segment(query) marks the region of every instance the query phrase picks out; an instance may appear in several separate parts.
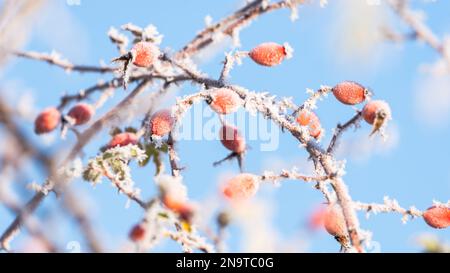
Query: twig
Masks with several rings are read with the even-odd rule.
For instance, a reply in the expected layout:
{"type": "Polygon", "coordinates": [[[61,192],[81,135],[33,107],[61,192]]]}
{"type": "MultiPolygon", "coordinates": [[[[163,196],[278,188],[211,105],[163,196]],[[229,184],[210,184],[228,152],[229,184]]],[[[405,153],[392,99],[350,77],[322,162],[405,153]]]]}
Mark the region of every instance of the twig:
{"type": "Polygon", "coordinates": [[[348,121],[342,125],[343,124],[338,124],[334,131],[334,133],[329,145],[328,144],[327,152],[328,154],[332,154],[337,146],[338,141],[342,134],[351,127],[353,126],[357,126],[358,122],[360,121],[362,117],[362,113],[361,111],[357,111],[356,115],[353,117],[348,121]]]}
{"type": "Polygon", "coordinates": [[[422,40],[432,48],[443,57],[447,64],[450,70],[450,51],[444,43],[440,41],[440,40],[429,27],[416,16],[410,9],[408,5],[408,1],[404,0],[389,0],[387,1],[390,6],[398,15],[402,20],[412,28],[416,35],[414,36],[418,39],[422,40]]]}
{"type": "Polygon", "coordinates": [[[54,52],[51,54],[32,52],[17,51],[13,54],[19,57],[42,61],[49,63],[49,64],[57,66],[67,71],[75,71],[85,73],[91,72],[94,73],[99,73],[103,74],[106,73],[115,72],[118,68],[108,67],[87,66],[83,65],[75,65],[68,61],[61,58],[58,54],[54,52]]]}

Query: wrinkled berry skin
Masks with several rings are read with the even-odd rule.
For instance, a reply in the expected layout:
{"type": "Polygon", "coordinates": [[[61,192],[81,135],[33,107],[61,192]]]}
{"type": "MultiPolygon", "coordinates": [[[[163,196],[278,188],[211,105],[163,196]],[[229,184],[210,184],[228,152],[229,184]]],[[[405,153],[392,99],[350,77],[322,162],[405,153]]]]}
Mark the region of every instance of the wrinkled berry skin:
{"type": "Polygon", "coordinates": [[[359,104],[363,102],[367,99],[369,95],[369,91],[363,86],[358,83],[350,81],[345,81],[337,85],[332,89],[333,93],[337,100],[344,104],[349,105],[355,105],[359,104]]]}
{"type": "Polygon", "coordinates": [[[323,131],[321,126],[320,121],[316,114],[314,112],[304,109],[302,110],[301,110],[297,118],[297,122],[302,126],[307,126],[310,134],[313,137],[317,139],[321,136],[323,131]]]}
{"type": "Polygon", "coordinates": [[[234,92],[234,91],[227,88],[218,88],[211,92],[211,101],[210,106],[213,110],[219,114],[224,114],[224,115],[236,112],[242,104],[242,100],[239,95],[234,92]]]}
{"type": "Polygon", "coordinates": [[[229,150],[238,154],[245,152],[246,148],[246,142],[239,132],[239,131],[236,127],[229,125],[224,125],[220,130],[219,135],[221,142],[225,148],[229,150]]]}
{"type": "Polygon", "coordinates": [[[433,206],[425,211],[423,215],[423,217],[426,223],[430,226],[437,229],[442,229],[450,227],[450,208],[433,206]]]}
{"type": "Polygon", "coordinates": [[[135,133],[125,132],[124,133],[120,133],[114,136],[113,137],[107,146],[108,148],[121,147],[126,146],[131,144],[136,145],[138,142],[138,138],[136,134],[135,133]]]}
{"type": "Polygon", "coordinates": [[[38,115],[38,116],[35,121],[35,133],[38,134],[43,134],[51,132],[57,128],[61,121],[61,114],[58,109],[54,108],[48,108],[44,110],[38,115]]]}
{"type": "Polygon", "coordinates": [[[91,105],[84,103],[80,103],[71,108],[68,114],[68,116],[74,119],[75,125],[81,125],[85,124],[90,121],[92,117],[94,114],[94,109],[91,105]]]}
{"type": "Polygon", "coordinates": [[[374,124],[376,116],[379,111],[384,111],[389,119],[391,112],[389,105],[384,101],[378,100],[374,100],[376,101],[371,101],[365,105],[362,112],[364,120],[369,124],[372,125],[374,124]]]}
{"type": "Polygon", "coordinates": [[[140,242],[145,239],[146,231],[143,225],[142,224],[138,224],[134,226],[130,232],[129,235],[130,240],[134,242],[140,242]]]}
{"type": "Polygon", "coordinates": [[[256,47],[252,50],[249,53],[250,58],[255,62],[260,65],[270,67],[275,66],[281,64],[284,59],[285,59],[287,55],[286,48],[282,45],[275,43],[271,42],[267,42],[260,45],[256,47]]]}
{"type": "Polygon", "coordinates": [[[247,173],[243,173],[238,175],[227,182],[223,189],[223,193],[227,198],[231,200],[238,201],[246,200],[254,196],[257,192],[259,188],[259,180],[255,175],[247,173]]]}
{"type": "Polygon", "coordinates": [[[155,135],[161,137],[167,134],[172,130],[174,123],[175,123],[170,110],[164,109],[154,113],[150,120],[150,128],[151,135],[155,135]]]}
{"type": "Polygon", "coordinates": [[[131,51],[131,53],[133,57],[133,63],[135,66],[147,68],[154,64],[155,61],[158,57],[160,53],[159,49],[153,44],[149,42],[145,42],[143,41],[135,44],[131,51]]]}

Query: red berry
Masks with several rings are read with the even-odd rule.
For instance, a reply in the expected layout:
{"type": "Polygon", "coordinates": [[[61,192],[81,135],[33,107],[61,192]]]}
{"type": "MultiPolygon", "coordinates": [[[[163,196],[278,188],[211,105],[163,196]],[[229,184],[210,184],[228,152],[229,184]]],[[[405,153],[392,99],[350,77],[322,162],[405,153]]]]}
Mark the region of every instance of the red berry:
{"type": "Polygon", "coordinates": [[[174,124],[175,123],[170,110],[161,110],[155,113],[154,113],[150,120],[150,131],[152,135],[161,136],[161,137],[167,134],[171,131],[174,124]]]}
{"type": "Polygon", "coordinates": [[[335,86],[332,90],[335,97],[342,103],[348,105],[355,105],[361,103],[366,100],[369,95],[369,91],[363,86],[355,82],[345,81],[335,86]]]}
{"type": "Polygon", "coordinates": [[[236,127],[229,125],[224,125],[220,130],[219,134],[221,142],[223,145],[225,147],[229,150],[238,154],[239,154],[243,153],[246,149],[246,142],[239,132],[239,131],[236,127]]]}
{"type": "Polygon", "coordinates": [[[257,63],[264,66],[270,66],[268,67],[279,65],[286,58],[287,54],[286,47],[272,42],[267,42],[269,43],[264,43],[256,47],[252,50],[249,53],[250,58],[257,63]]]}
{"type": "Polygon", "coordinates": [[[236,201],[248,199],[255,195],[259,188],[259,179],[255,175],[247,173],[243,173],[235,177],[228,181],[223,189],[223,194],[228,198],[236,201]]]}
{"type": "Polygon", "coordinates": [[[430,226],[437,229],[441,229],[445,228],[450,227],[450,208],[433,206],[425,211],[423,214],[423,217],[426,223],[430,226]]]}
{"type": "Polygon", "coordinates": [[[54,108],[48,108],[44,110],[38,115],[38,116],[35,121],[35,133],[37,134],[41,134],[48,133],[56,129],[59,124],[61,120],[61,115],[58,109],[54,108]]]}
{"type": "Polygon", "coordinates": [[[146,233],[146,231],[143,225],[141,224],[136,224],[132,229],[129,234],[129,238],[134,242],[138,242],[142,241],[145,237],[146,233]]]}
{"type": "Polygon", "coordinates": [[[324,226],[327,232],[331,235],[337,237],[347,237],[347,228],[344,216],[342,210],[339,205],[333,204],[335,205],[329,205],[326,210],[325,213],[325,217],[324,226]]]}
{"type": "Polygon", "coordinates": [[[131,51],[133,58],[133,64],[139,67],[145,67],[147,68],[154,64],[155,61],[158,57],[160,53],[158,47],[153,44],[154,43],[146,42],[140,42],[136,44],[135,44],[131,51]]]}
{"type": "Polygon", "coordinates": [[[308,126],[309,132],[311,136],[317,139],[320,137],[323,131],[321,126],[320,121],[316,114],[314,112],[304,109],[299,113],[297,120],[297,122],[302,126],[308,126]]]}
{"type": "Polygon", "coordinates": [[[211,92],[211,102],[210,107],[216,112],[220,114],[229,114],[237,111],[242,104],[242,100],[239,95],[234,92],[234,91],[227,88],[219,88],[211,92]]]}
{"type": "Polygon", "coordinates": [[[91,119],[94,114],[94,109],[91,105],[84,103],[80,103],[71,108],[71,109],[68,114],[68,116],[74,119],[75,125],[82,125],[86,123],[91,119]]]}
{"type": "Polygon", "coordinates": [[[120,133],[114,136],[107,146],[109,148],[113,148],[118,146],[121,147],[126,146],[130,144],[136,145],[138,142],[138,138],[136,134],[135,133],[125,132],[124,133],[120,133]]]}
{"type": "Polygon", "coordinates": [[[391,111],[389,105],[384,101],[377,100],[375,101],[371,101],[365,105],[362,112],[364,120],[368,123],[372,125],[374,124],[377,115],[380,111],[384,111],[384,114],[385,112],[387,118],[389,119],[391,115],[391,111]]]}

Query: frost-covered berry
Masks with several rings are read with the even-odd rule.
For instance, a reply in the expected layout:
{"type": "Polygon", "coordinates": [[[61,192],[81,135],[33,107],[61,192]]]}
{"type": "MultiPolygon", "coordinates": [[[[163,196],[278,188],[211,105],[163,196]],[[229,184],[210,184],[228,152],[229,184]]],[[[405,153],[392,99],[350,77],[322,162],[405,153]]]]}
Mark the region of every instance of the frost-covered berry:
{"type": "Polygon", "coordinates": [[[129,237],[131,241],[136,242],[140,242],[144,239],[146,234],[146,230],[144,226],[141,224],[136,224],[131,230],[129,234],[129,237]]]}
{"type": "Polygon", "coordinates": [[[354,105],[362,103],[364,101],[369,97],[370,93],[368,89],[358,83],[350,81],[346,81],[336,85],[332,90],[334,95],[338,101],[344,104],[349,105],[354,105]]]}
{"type": "Polygon", "coordinates": [[[242,100],[239,95],[232,90],[225,88],[219,88],[212,91],[210,95],[211,97],[211,101],[210,105],[212,109],[216,112],[220,114],[229,114],[237,111],[242,104],[242,100]]]}
{"type": "Polygon", "coordinates": [[[259,188],[260,181],[257,176],[248,173],[244,173],[238,175],[230,180],[226,183],[223,189],[223,194],[231,200],[239,201],[248,199],[254,196],[257,192],[259,188]]]}
{"type": "Polygon", "coordinates": [[[42,111],[38,116],[35,121],[35,133],[37,134],[41,134],[48,133],[56,129],[59,124],[60,124],[61,120],[61,115],[58,109],[51,107],[53,108],[48,108],[42,111]]]}
{"type": "Polygon", "coordinates": [[[379,131],[382,133],[384,128],[389,120],[391,120],[391,111],[389,106],[386,102],[382,101],[372,101],[367,103],[362,112],[363,117],[367,123],[373,125],[373,130],[372,128],[371,136],[379,131]]]}
{"type": "Polygon", "coordinates": [[[365,105],[362,112],[364,120],[368,123],[372,125],[374,124],[377,116],[377,112],[379,114],[383,111],[386,116],[386,118],[390,118],[391,114],[391,110],[389,105],[387,102],[379,100],[374,100],[376,101],[371,101],[365,105]]]}
{"type": "Polygon", "coordinates": [[[155,61],[158,57],[160,53],[159,48],[152,43],[143,41],[135,44],[131,51],[132,56],[133,60],[133,64],[139,67],[143,67],[147,68],[154,64],[155,61]]]}
{"type": "Polygon", "coordinates": [[[343,238],[347,237],[347,228],[344,216],[341,208],[336,204],[332,204],[327,207],[327,208],[325,212],[324,226],[327,232],[331,235],[337,238],[343,238]]]}
{"type": "Polygon", "coordinates": [[[184,197],[182,198],[180,198],[176,195],[171,194],[166,192],[162,198],[162,201],[165,207],[175,212],[181,211],[185,205],[186,201],[184,197]]]}
{"type": "Polygon", "coordinates": [[[120,133],[114,136],[113,137],[107,146],[109,148],[113,148],[118,146],[121,147],[126,146],[131,144],[136,145],[138,142],[138,138],[136,134],[135,133],[127,132],[123,132],[125,133],[120,133]]]}
{"type": "Polygon", "coordinates": [[[437,229],[441,229],[445,228],[450,227],[450,208],[445,207],[433,206],[425,211],[423,214],[423,217],[426,223],[430,226],[437,229]]]}
{"type": "Polygon", "coordinates": [[[94,114],[94,108],[89,104],[84,103],[80,103],[72,107],[68,113],[69,117],[73,118],[74,122],[74,125],[81,125],[85,124],[90,121],[90,120],[94,114]]]}
{"type": "Polygon", "coordinates": [[[220,130],[219,134],[221,142],[223,145],[225,147],[229,150],[235,153],[240,154],[246,151],[246,142],[236,127],[229,125],[224,125],[220,130]]]}
{"type": "Polygon", "coordinates": [[[153,115],[150,120],[150,131],[151,135],[155,135],[161,137],[167,134],[171,131],[174,124],[174,118],[173,118],[170,110],[161,110],[153,114],[153,115]]]}
{"type": "Polygon", "coordinates": [[[320,138],[321,135],[323,131],[321,126],[320,121],[316,114],[314,112],[304,109],[302,110],[301,110],[297,118],[297,122],[302,126],[307,126],[310,134],[313,137],[317,139],[320,138]]]}
{"type": "Polygon", "coordinates": [[[271,42],[267,42],[259,45],[250,51],[249,54],[250,58],[255,62],[261,65],[270,67],[275,66],[281,64],[283,60],[288,56],[287,48],[285,46],[275,43],[271,42]]]}

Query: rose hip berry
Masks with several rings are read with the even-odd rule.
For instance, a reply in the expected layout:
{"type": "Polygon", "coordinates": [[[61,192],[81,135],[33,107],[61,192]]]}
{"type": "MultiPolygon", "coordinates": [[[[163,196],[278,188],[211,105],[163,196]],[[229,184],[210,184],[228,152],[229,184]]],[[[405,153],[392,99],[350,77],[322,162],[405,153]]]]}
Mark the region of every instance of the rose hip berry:
{"type": "Polygon", "coordinates": [[[53,108],[48,108],[42,111],[38,116],[35,121],[35,133],[38,134],[43,134],[51,132],[57,128],[61,121],[61,115],[58,109],[51,107],[53,108]]]}
{"type": "Polygon", "coordinates": [[[134,242],[138,242],[142,241],[145,237],[146,233],[146,231],[143,225],[141,224],[136,224],[131,230],[129,234],[129,236],[130,240],[134,242]]]}
{"type": "Polygon", "coordinates": [[[337,100],[344,104],[349,105],[354,105],[359,104],[366,100],[369,97],[370,93],[366,88],[358,83],[350,81],[345,81],[337,85],[332,89],[333,93],[337,100]]]}
{"type": "Polygon", "coordinates": [[[71,108],[67,115],[72,118],[73,118],[74,122],[74,125],[81,125],[85,124],[90,121],[90,120],[94,114],[94,109],[91,105],[84,103],[80,103],[71,108]]]}
{"type": "Polygon", "coordinates": [[[450,227],[450,208],[444,207],[433,206],[425,211],[423,214],[423,217],[426,223],[430,226],[437,229],[441,229],[450,227]]]}
{"type": "Polygon", "coordinates": [[[258,177],[252,174],[246,173],[242,173],[244,174],[240,174],[228,181],[223,189],[223,194],[231,200],[236,200],[236,201],[249,199],[255,195],[259,188],[259,181],[258,177]]]}
{"type": "Polygon", "coordinates": [[[259,45],[249,52],[249,55],[252,60],[258,64],[270,67],[275,66],[281,64],[284,59],[285,59],[287,55],[287,51],[285,46],[275,43],[271,42],[267,42],[259,45]]]}
{"type": "Polygon", "coordinates": [[[302,126],[307,126],[310,134],[313,137],[317,139],[321,136],[323,131],[321,126],[320,121],[316,114],[314,112],[304,109],[302,110],[301,110],[297,118],[297,122],[302,126]]]}
{"type": "Polygon", "coordinates": [[[366,104],[363,110],[363,117],[366,122],[372,126],[375,122],[377,114],[384,112],[389,118],[391,115],[391,111],[388,103],[384,101],[379,100],[375,100],[370,102],[366,104]]]}
{"type": "Polygon", "coordinates": [[[156,60],[160,53],[158,47],[153,44],[149,42],[142,41],[135,44],[131,51],[132,56],[133,60],[133,64],[139,67],[143,67],[147,68],[154,64],[155,60],[156,60]]]}
{"type": "Polygon", "coordinates": [[[389,106],[386,102],[377,100],[379,101],[372,101],[366,104],[363,110],[362,114],[365,121],[373,126],[372,133],[371,131],[371,136],[382,129],[391,118],[391,111],[389,106]]]}
{"type": "Polygon", "coordinates": [[[327,206],[327,208],[325,212],[325,217],[324,226],[326,230],[329,234],[333,236],[340,242],[341,242],[347,238],[347,228],[344,216],[341,207],[336,204],[332,204],[327,206]]]}
{"type": "Polygon", "coordinates": [[[234,91],[227,88],[218,88],[211,92],[211,101],[210,105],[213,110],[219,114],[229,114],[237,111],[242,104],[242,100],[239,95],[234,92],[234,91]]]}
{"type": "Polygon", "coordinates": [[[221,142],[223,145],[225,147],[229,150],[237,154],[242,154],[246,149],[246,142],[239,132],[239,131],[236,127],[229,125],[224,125],[220,130],[219,134],[221,142]]]}
{"type": "Polygon", "coordinates": [[[113,137],[107,146],[109,148],[113,148],[118,146],[121,147],[126,146],[131,144],[136,145],[138,142],[138,138],[136,134],[135,133],[127,132],[123,132],[125,133],[120,133],[114,136],[113,137]]]}
{"type": "Polygon", "coordinates": [[[161,110],[153,114],[153,115],[150,120],[150,131],[152,135],[160,136],[161,137],[167,134],[171,131],[174,124],[174,119],[171,114],[170,110],[164,109],[166,110],[161,110]]]}

